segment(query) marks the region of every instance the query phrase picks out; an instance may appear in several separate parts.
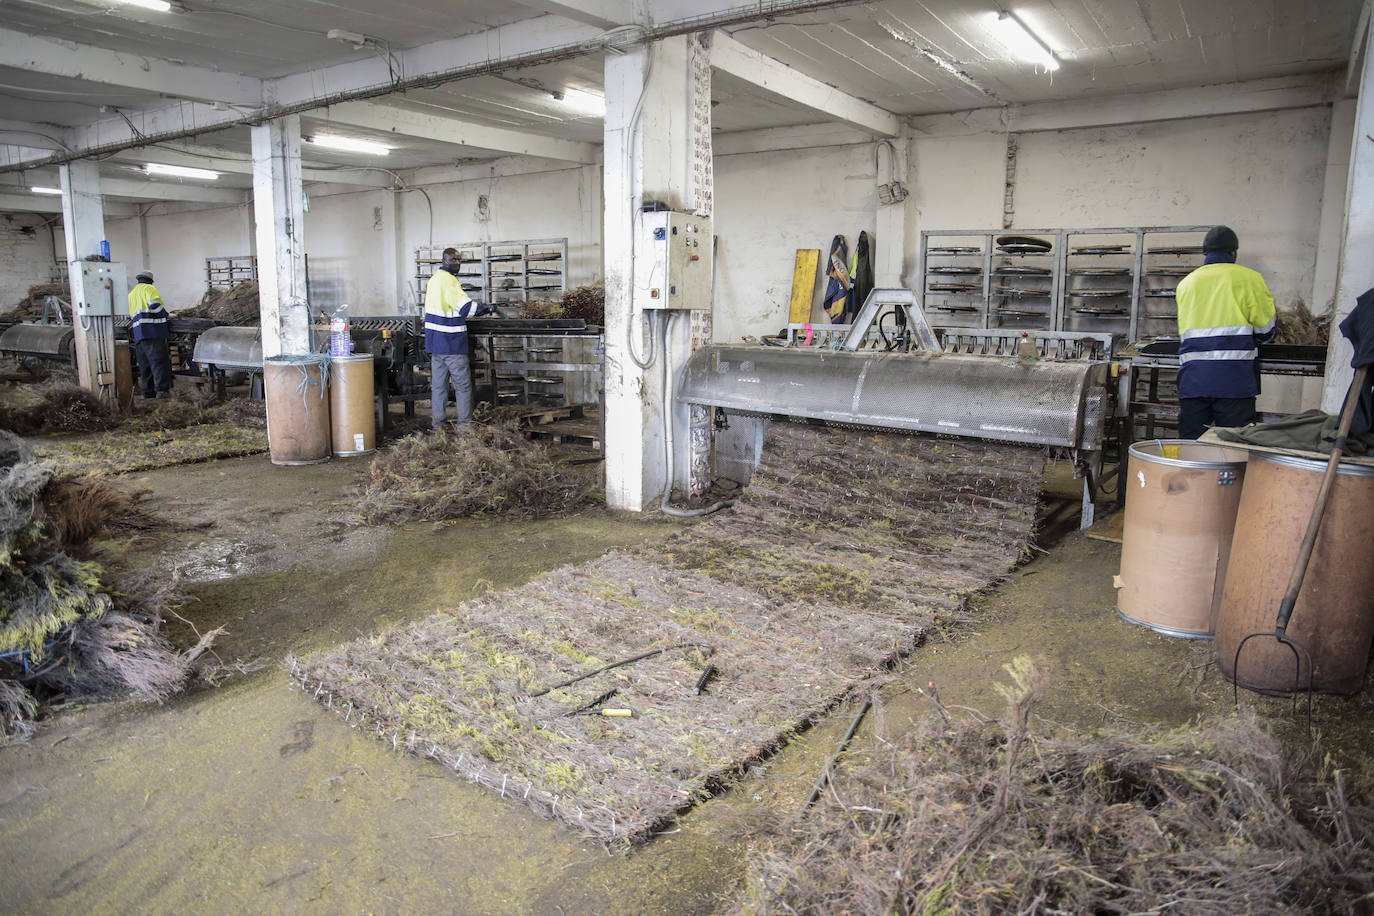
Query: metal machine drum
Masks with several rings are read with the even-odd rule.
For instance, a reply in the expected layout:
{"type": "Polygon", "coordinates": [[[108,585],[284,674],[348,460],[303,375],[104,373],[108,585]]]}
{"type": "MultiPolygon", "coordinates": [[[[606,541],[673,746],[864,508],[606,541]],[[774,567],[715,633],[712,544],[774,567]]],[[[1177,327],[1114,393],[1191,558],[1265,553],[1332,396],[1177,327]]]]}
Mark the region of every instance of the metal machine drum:
{"type": "Polygon", "coordinates": [[[373,357],[369,354],[333,357],[330,373],[330,404],[333,456],[344,457],[366,454],[375,450],[376,424],[374,405],[374,392],[373,357]]]}
{"type": "Polygon", "coordinates": [[[330,400],[328,390],[328,378],[321,354],[270,357],[264,360],[264,389],[267,412],[270,462],[279,465],[306,465],[328,460],[330,456],[330,400]]]}
{"type": "Polygon", "coordinates": [[[1149,440],[1136,443],[1129,448],[1128,472],[1122,479],[1127,491],[1120,574],[1117,578],[1118,613],[1127,620],[1168,635],[1189,638],[1210,638],[1214,633],[1246,469],[1246,451],[1184,440],[1149,440]]]}
{"type": "MultiPolygon", "coordinates": [[[[1271,636],[1260,636],[1247,642],[1237,666],[1235,656],[1239,643],[1250,633],[1272,634],[1281,601],[1296,560],[1328,461],[1255,452],[1250,457],[1217,629],[1216,649],[1222,673],[1250,690],[1284,692],[1307,687],[1306,660],[1297,669],[1292,652],[1271,636]]],[[[1374,563],[1370,559],[1370,546],[1374,541],[1374,467],[1341,463],[1286,634],[1307,648],[1312,657],[1314,689],[1337,693],[1353,693],[1361,687],[1374,633],[1374,563]]]]}

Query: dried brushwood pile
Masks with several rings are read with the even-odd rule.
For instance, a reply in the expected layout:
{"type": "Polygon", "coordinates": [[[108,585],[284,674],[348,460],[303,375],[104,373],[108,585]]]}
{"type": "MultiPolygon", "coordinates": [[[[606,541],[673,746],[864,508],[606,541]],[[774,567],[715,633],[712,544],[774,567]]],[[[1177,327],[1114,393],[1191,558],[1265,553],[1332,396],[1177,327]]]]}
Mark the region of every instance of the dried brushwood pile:
{"type": "Polygon", "coordinates": [[[1306,762],[1286,760],[1278,742],[1247,716],[1232,716],[1170,730],[1049,734],[1030,725],[1038,685],[1034,669],[1020,658],[1008,666],[1013,683],[1003,688],[1009,706],[1001,721],[944,710],[897,734],[877,734],[866,748],[854,744],[835,769],[830,786],[801,820],[777,824],[751,864],[750,879],[732,913],[872,914],[909,913],[1195,913],[1366,913],[1374,890],[1374,808],[1353,805],[1339,774],[1334,781],[1306,762]]]}
{"type": "Polygon", "coordinates": [[[1303,299],[1297,299],[1291,309],[1279,309],[1276,314],[1276,332],[1275,343],[1293,345],[1327,345],[1329,337],[1332,317],[1330,310],[1320,315],[1314,314],[1303,299]]]}
{"type": "Polygon", "coordinates": [[[604,326],[604,305],[605,295],[604,286],[599,283],[575,288],[568,291],[557,302],[545,299],[525,301],[522,305],[521,317],[533,319],[583,319],[588,326],[604,326]]]}
{"type": "MultiPolygon", "coordinates": [[[[131,692],[148,700],[160,700],[181,688],[195,659],[207,648],[212,635],[188,653],[180,653],[158,632],[162,613],[174,611],[176,589],[153,589],[135,582],[116,587],[103,581],[104,570],[94,562],[75,559],[45,516],[42,505],[50,482],[50,468],[39,462],[21,438],[0,430],[0,738],[25,737],[40,703],[55,698],[106,696],[131,692]]],[[[106,523],[87,519],[87,530],[104,528],[106,523]]]]}
{"type": "Polygon", "coordinates": [[[66,283],[48,283],[32,285],[25,296],[19,300],[6,312],[0,315],[2,317],[24,320],[37,320],[42,318],[44,297],[51,295],[60,297],[65,300],[70,296],[70,289],[66,283]]]}
{"type": "Polygon", "coordinates": [[[86,389],[59,378],[28,389],[10,388],[5,393],[5,403],[0,403],[0,428],[22,435],[77,433],[107,430],[119,424],[121,419],[108,405],[86,389]]]}
{"type": "Polygon", "coordinates": [[[581,508],[591,502],[595,480],[583,469],[572,468],[556,460],[546,445],[526,440],[514,415],[465,425],[460,431],[406,436],[376,454],[355,511],[355,522],[397,524],[415,520],[436,521],[470,516],[499,515],[526,518],[544,518],[581,508]]]}
{"type": "Polygon", "coordinates": [[[434,759],[457,773],[590,835],[613,841],[641,841],[674,815],[714,792],[859,685],[882,678],[888,664],[913,649],[937,617],[957,614],[968,594],[1011,571],[1031,535],[1045,456],[1027,449],[774,423],[755,479],[732,511],[633,553],[614,552],[587,564],[559,569],[517,589],[468,602],[454,610],[305,659],[287,660],[295,681],[352,725],[367,727],[398,749],[434,759]],[[605,707],[630,710],[630,716],[597,715],[605,707]],[[695,691],[708,666],[714,667],[703,692],[695,691]]]}
{"type": "Polygon", "coordinates": [[[174,527],[146,510],[141,504],[150,491],[127,491],[103,476],[88,474],[76,478],[51,480],[40,494],[43,515],[56,540],[70,553],[79,554],[95,539],[117,537],[126,539],[130,547],[145,542],[151,534],[174,527]]]}
{"type": "Polygon", "coordinates": [[[214,287],[207,291],[200,303],[193,307],[176,311],[174,317],[181,318],[205,318],[215,320],[219,325],[255,326],[261,323],[258,283],[249,279],[229,288],[214,287]]]}
{"type": "Polygon", "coordinates": [[[169,430],[113,430],[100,435],[71,439],[46,439],[34,441],[35,448],[43,459],[52,465],[56,476],[65,478],[92,473],[119,474],[224,458],[258,454],[268,450],[267,434],[263,426],[217,422],[169,430]]]}

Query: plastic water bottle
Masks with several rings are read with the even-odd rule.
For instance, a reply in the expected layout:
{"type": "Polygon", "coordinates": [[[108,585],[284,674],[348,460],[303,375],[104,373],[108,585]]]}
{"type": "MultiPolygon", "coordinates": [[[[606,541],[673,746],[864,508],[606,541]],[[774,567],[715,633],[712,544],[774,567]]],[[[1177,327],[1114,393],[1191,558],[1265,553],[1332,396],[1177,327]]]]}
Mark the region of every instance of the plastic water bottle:
{"type": "Polygon", "coordinates": [[[1039,359],[1040,354],[1035,344],[1028,336],[1028,332],[1022,332],[1021,337],[1018,343],[1018,358],[1023,361],[1035,361],[1039,359]]]}
{"type": "Polygon", "coordinates": [[[347,314],[347,304],[338,306],[331,317],[330,328],[330,354],[335,357],[348,356],[352,354],[353,346],[347,314]]]}

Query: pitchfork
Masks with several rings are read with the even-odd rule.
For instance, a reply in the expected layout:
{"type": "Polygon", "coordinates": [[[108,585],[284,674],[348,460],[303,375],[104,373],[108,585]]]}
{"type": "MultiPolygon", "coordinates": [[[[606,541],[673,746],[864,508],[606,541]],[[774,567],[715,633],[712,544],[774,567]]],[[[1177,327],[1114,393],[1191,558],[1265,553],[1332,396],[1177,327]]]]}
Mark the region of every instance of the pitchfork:
{"type": "Polygon", "coordinates": [[[1313,664],[1310,652],[1302,643],[1287,635],[1287,630],[1309,563],[1338,467],[1361,393],[1364,387],[1368,369],[1368,365],[1357,367],[1343,407],[1327,467],[1315,501],[1305,536],[1301,543],[1287,589],[1281,600],[1274,630],[1270,632],[1255,632],[1244,637],[1237,647],[1233,663],[1233,705],[1238,705],[1239,668],[1241,652],[1247,642],[1255,638],[1272,637],[1290,649],[1295,661],[1295,685],[1301,680],[1303,657],[1307,662],[1306,692],[1307,696],[1307,725],[1310,733],[1313,680],[1313,664]]]}

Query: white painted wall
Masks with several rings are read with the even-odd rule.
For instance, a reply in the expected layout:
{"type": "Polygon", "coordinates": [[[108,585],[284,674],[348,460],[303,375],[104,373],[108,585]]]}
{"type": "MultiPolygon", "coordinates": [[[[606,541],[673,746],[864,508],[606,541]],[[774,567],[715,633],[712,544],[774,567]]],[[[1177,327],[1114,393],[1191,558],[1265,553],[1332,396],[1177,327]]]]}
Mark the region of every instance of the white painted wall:
{"type": "Polygon", "coordinates": [[[316,311],[330,312],[338,305],[347,304],[351,315],[397,314],[392,278],[394,259],[390,226],[394,221],[391,191],[367,191],[326,196],[310,195],[310,210],[306,213],[304,238],[307,252],[311,302],[316,311]]]}
{"type": "MultiPolygon", "coordinates": [[[[1152,123],[1138,126],[1069,130],[1019,135],[1014,200],[1014,226],[1029,228],[1079,228],[1148,225],[1231,225],[1241,239],[1240,261],[1264,274],[1281,308],[1312,297],[1327,154],[1330,107],[1323,107],[1152,123]]],[[[916,139],[913,160],[913,197],[919,230],[997,228],[1002,224],[1006,137],[998,133],[952,138],[916,139]]],[[[914,270],[918,237],[913,237],[907,271],[914,270]]]]}
{"type": "Polygon", "coordinates": [[[500,177],[473,179],[424,186],[426,197],[415,190],[402,196],[402,244],[407,258],[413,260],[415,248],[428,245],[443,246],[474,242],[567,237],[568,241],[568,283],[570,288],[602,278],[601,237],[601,182],[599,165],[500,177]],[[479,198],[486,196],[486,212],[479,211],[479,198]]]}
{"type": "Polygon", "coordinates": [[[146,216],[147,236],[146,243],[147,259],[143,255],[145,248],[138,219],[105,220],[106,236],[111,241],[112,259],[126,265],[130,280],[141,268],[150,270],[169,310],[173,312],[198,304],[206,291],[205,258],[213,256],[245,255],[251,252],[249,207],[243,206],[200,209],[146,216]]]}
{"type": "MultiPolygon", "coordinates": [[[[5,312],[27,295],[30,286],[54,280],[53,240],[45,226],[45,218],[35,214],[16,213],[0,218],[0,312],[5,312]],[[23,231],[26,227],[33,230],[32,236],[23,231]]],[[[60,227],[56,232],[57,258],[65,261],[65,240],[60,227]]]]}
{"type": "MultiPolygon", "coordinates": [[[[1263,272],[1281,308],[1300,298],[1311,303],[1327,163],[1331,108],[1323,107],[1152,123],[1136,126],[1019,134],[1013,224],[1027,228],[1229,224],[1241,238],[1240,261],[1263,272]]],[[[827,250],[833,233],[844,233],[851,245],[861,228],[874,234],[875,183],[871,144],[717,156],[716,231],[720,237],[714,339],[727,343],[748,335],[775,333],[786,321],[795,249],[805,246],[827,250]]],[[[1006,134],[987,132],[915,138],[907,182],[911,193],[903,278],[913,287],[920,230],[1001,228],[1006,170],[1006,134]]],[[[819,299],[824,283],[818,281],[813,319],[820,320],[819,299]]]]}
{"type": "Polygon", "coordinates": [[[737,342],[745,335],[775,334],[787,324],[796,250],[820,249],[822,262],[813,296],[813,321],[827,321],[819,306],[825,287],[824,267],[834,235],[844,235],[851,253],[860,231],[867,231],[875,252],[884,243],[875,234],[876,185],[872,145],[865,144],[807,150],[718,156],[715,163],[715,232],[718,237],[713,338],[718,342],[737,342]]]}

